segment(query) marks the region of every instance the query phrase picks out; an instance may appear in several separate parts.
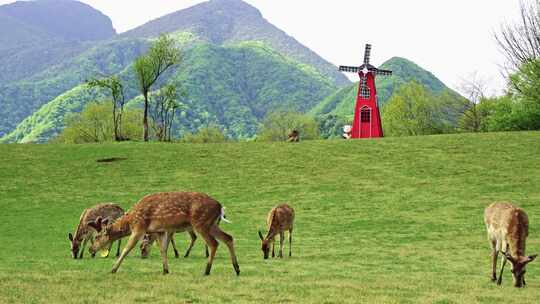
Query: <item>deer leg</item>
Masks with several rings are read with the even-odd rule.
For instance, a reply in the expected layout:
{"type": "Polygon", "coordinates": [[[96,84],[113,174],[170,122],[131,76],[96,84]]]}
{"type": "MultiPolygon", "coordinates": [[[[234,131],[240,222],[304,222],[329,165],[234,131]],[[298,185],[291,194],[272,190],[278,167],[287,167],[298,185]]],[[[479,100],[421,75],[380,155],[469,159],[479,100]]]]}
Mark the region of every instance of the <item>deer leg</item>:
{"type": "Polygon", "coordinates": [[[114,242],[111,242],[108,247],[107,250],[107,256],[106,254],[105,258],[108,258],[110,254],[110,250],[112,249],[113,243],[114,242]]]}
{"type": "Polygon", "coordinates": [[[235,252],[234,244],[234,240],[233,237],[223,231],[216,225],[215,224],[212,228],[211,232],[213,236],[214,236],[218,239],[226,244],[229,250],[230,255],[232,264],[235,271],[238,276],[240,273],[240,269],[235,252]]]}
{"type": "Polygon", "coordinates": [[[275,240],[273,239],[271,240],[272,244],[272,258],[275,258],[275,240]]]}
{"type": "Polygon", "coordinates": [[[163,273],[164,275],[169,273],[168,262],[167,250],[168,248],[169,242],[171,242],[172,233],[165,232],[160,234],[160,252],[162,257],[163,267],[163,273]]]}
{"type": "Polygon", "coordinates": [[[144,236],[144,232],[142,233],[138,233],[132,232],[132,233],[127,243],[127,244],[123,250],[122,253],[114,265],[112,271],[112,273],[116,273],[122,262],[129,253],[136,245],[139,240],[144,236]]]}
{"type": "Polygon", "coordinates": [[[279,258],[283,258],[283,254],[284,240],[285,237],[284,232],[280,232],[280,245],[279,258]]]}
{"type": "Polygon", "coordinates": [[[175,240],[174,239],[174,234],[171,234],[169,238],[170,240],[171,245],[172,245],[175,257],[175,258],[179,258],[179,254],[177,249],[175,240]]]}
{"type": "Polygon", "coordinates": [[[205,244],[205,253],[207,259],[209,256],[209,252],[208,245],[205,244]]]}
{"type": "Polygon", "coordinates": [[[508,252],[508,245],[506,246],[506,250],[503,254],[503,263],[500,272],[499,277],[497,283],[497,285],[501,285],[502,283],[502,278],[505,266],[507,262],[506,254],[505,253],[508,252]]]}
{"type": "Polygon", "coordinates": [[[491,241],[491,245],[492,251],[491,255],[492,261],[492,275],[491,280],[492,282],[496,282],[497,280],[497,266],[498,252],[496,246],[496,241],[491,241]]]}
{"type": "Polygon", "coordinates": [[[116,257],[118,258],[120,255],[121,239],[119,239],[117,245],[118,243],[117,248],[116,257]]]}
{"type": "Polygon", "coordinates": [[[292,231],[294,230],[290,229],[289,232],[289,257],[292,257],[292,231]]]}
{"type": "MultiPolygon", "coordinates": [[[[184,256],[184,258],[190,257],[189,256],[191,251],[194,245],[197,238],[196,234],[192,231],[188,231],[189,234],[191,238],[191,241],[189,246],[184,256]]],[[[208,255],[207,256],[208,258],[208,255]]]]}
{"type": "Polygon", "coordinates": [[[216,239],[212,236],[208,230],[209,229],[201,228],[196,228],[198,233],[202,236],[210,250],[210,254],[208,258],[207,266],[205,271],[205,275],[209,275],[210,274],[213,262],[217,249],[218,245],[219,245],[216,239]]]}
{"type": "MultiPolygon", "coordinates": [[[[89,239],[90,238],[85,238],[83,242],[83,244],[80,252],[79,259],[83,259],[84,251],[87,243],[89,239]]],[[[96,255],[92,255],[93,258],[96,255]]]]}

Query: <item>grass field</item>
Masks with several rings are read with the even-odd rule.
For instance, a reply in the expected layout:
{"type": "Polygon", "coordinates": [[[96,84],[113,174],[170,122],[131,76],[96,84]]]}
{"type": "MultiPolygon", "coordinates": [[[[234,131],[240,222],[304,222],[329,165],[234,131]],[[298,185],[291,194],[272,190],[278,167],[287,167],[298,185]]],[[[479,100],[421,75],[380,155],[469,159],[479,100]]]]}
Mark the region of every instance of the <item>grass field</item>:
{"type": "MultiPolygon", "coordinates": [[[[366,141],[325,141],[290,144],[245,143],[210,145],[157,144],[130,143],[124,144],[68,146],[56,145],[0,145],[0,303],[362,303],[536,303],[540,297],[540,262],[530,263],[527,273],[527,288],[520,290],[511,287],[510,271],[506,271],[502,288],[490,283],[490,254],[483,221],[483,209],[492,201],[512,200],[527,210],[531,222],[528,253],[540,253],[540,132],[401,138],[366,141]],[[139,250],[132,252],[116,275],[109,274],[114,259],[72,260],[66,233],[73,231],[84,208],[106,201],[118,202],[127,209],[148,193],[183,190],[206,192],[222,203],[232,224],[222,224],[223,229],[234,236],[242,274],[238,278],[234,274],[225,245],[220,246],[211,277],[202,276],[206,263],[200,238],[189,259],[169,259],[171,275],[163,276],[159,251],[154,249],[150,259],[141,261],[139,250]],[[276,203],[287,201],[297,210],[292,258],[263,261],[256,229],[265,225],[266,214],[276,203]],[[100,165],[96,159],[125,156],[124,161],[100,165]]],[[[182,252],[187,246],[187,235],[176,235],[182,252]]]]}

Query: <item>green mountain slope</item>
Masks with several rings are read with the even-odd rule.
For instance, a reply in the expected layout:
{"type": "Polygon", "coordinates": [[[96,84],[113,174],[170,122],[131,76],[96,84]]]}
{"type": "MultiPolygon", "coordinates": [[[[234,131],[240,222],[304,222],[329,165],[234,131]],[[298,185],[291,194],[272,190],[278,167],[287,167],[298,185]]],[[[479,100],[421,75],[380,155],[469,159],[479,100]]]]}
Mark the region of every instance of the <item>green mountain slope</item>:
{"type": "MultiPolygon", "coordinates": [[[[250,137],[254,135],[259,122],[271,110],[279,109],[306,112],[336,88],[330,80],[318,73],[316,69],[289,59],[260,42],[246,42],[225,47],[206,43],[197,43],[184,50],[182,63],[179,68],[166,75],[162,82],[171,81],[181,84],[186,90],[188,97],[186,103],[188,108],[181,116],[179,128],[181,132],[192,132],[209,123],[214,123],[223,127],[230,137],[250,137]]],[[[8,142],[43,142],[57,134],[63,128],[63,116],[72,111],[80,111],[85,104],[95,99],[95,95],[90,93],[83,85],[54,99],[26,119],[12,132],[2,139],[8,142]]],[[[126,94],[128,98],[135,98],[138,93],[131,67],[126,67],[121,74],[128,86],[126,94]]],[[[124,40],[119,50],[123,50],[125,45],[129,40],[124,40]]],[[[81,59],[85,62],[95,62],[95,60],[81,59]]],[[[190,36],[177,34],[180,37],[190,36]]]]}
{"type": "MultiPolygon", "coordinates": [[[[295,144],[278,143],[192,144],[132,143],[93,145],[0,145],[0,154],[5,161],[0,162],[0,219],[5,250],[0,263],[0,299],[6,303],[34,302],[51,304],[62,303],[115,302],[244,304],[261,303],[404,303],[408,304],[479,303],[537,303],[540,295],[540,266],[536,260],[527,266],[527,288],[513,289],[510,271],[505,271],[502,287],[490,282],[490,247],[483,222],[483,209],[494,201],[513,201],[527,212],[530,222],[526,255],[540,252],[540,186],[540,132],[430,136],[350,141],[312,141],[295,144]],[[84,209],[106,201],[117,202],[127,211],[146,194],[165,191],[198,191],[207,193],[222,203],[232,224],[223,223],[220,227],[232,236],[242,272],[239,277],[234,274],[226,245],[220,243],[210,278],[202,276],[206,263],[202,238],[198,239],[189,258],[175,259],[169,249],[170,276],[163,276],[159,250],[155,246],[149,259],[141,260],[138,245],[125,261],[117,274],[110,274],[115,257],[77,260],[71,258],[66,232],[73,232],[84,209]],[[265,229],[267,212],[279,202],[287,202],[295,209],[296,215],[292,244],[292,257],[263,260],[257,228],[265,229]],[[125,161],[101,164],[95,160],[121,156],[125,161]]],[[[187,249],[189,235],[179,232],[175,236],[179,250],[187,249]]]]}
{"type": "MultiPolygon", "coordinates": [[[[454,92],[432,74],[414,63],[406,59],[398,57],[394,57],[384,63],[380,68],[393,71],[393,75],[389,77],[385,76],[376,78],[377,93],[380,105],[383,106],[397,88],[413,80],[423,85],[431,91],[438,94],[448,90],[459,99],[459,94],[454,92]]],[[[354,115],[354,110],[358,88],[358,82],[343,88],[341,88],[329,96],[314,108],[310,113],[314,115],[325,115],[330,114],[349,118],[354,115]]]]}
{"type": "Polygon", "coordinates": [[[126,37],[154,37],[165,32],[187,31],[192,32],[212,43],[219,45],[236,44],[243,41],[261,41],[270,46],[275,50],[299,62],[313,66],[322,74],[328,76],[339,86],[344,86],[351,83],[343,74],[338,72],[337,67],[328,62],[312,51],[263,18],[262,14],[254,7],[241,0],[211,0],[157,19],[123,34],[126,37]]]}
{"type": "Polygon", "coordinates": [[[96,41],[106,40],[114,37],[116,33],[109,18],[86,4],[77,1],[67,0],[38,0],[36,1],[20,1],[0,6],[0,82],[3,86],[8,84],[36,74],[52,66],[73,58],[82,52],[94,46],[96,41]]]}
{"type": "Polygon", "coordinates": [[[0,136],[4,135],[11,131],[27,117],[44,105],[60,95],[80,84],[91,77],[95,77],[99,75],[110,75],[120,72],[147,48],[148,42],[136,39],[125,40],[125,39],[100,44],[71,59],[67,59],[60,63],[23,80],[6,85],[0,86],[0,105],[0,136]]]}

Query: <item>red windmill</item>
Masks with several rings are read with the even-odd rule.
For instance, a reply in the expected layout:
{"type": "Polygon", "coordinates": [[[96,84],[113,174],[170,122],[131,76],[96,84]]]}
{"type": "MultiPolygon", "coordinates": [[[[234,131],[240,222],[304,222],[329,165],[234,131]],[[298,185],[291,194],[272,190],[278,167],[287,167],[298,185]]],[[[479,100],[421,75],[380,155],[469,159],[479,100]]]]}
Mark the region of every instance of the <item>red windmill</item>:
{"type": "Polygon", "coordinates": [[[367,43],[365,51],[364,64],[359,67],[341,66],[338,69],[343,72],[359,73],[360,80],[355,111],[354,122],[353,122],[351,138],[355,139],[364,138],[374,138],[383,137],[383,133],[379,108],[377,98],[375,82],[375,77],[379,75],[392,75],[392,71],[378,69],[370,64],[371,45],[367,43]]]}

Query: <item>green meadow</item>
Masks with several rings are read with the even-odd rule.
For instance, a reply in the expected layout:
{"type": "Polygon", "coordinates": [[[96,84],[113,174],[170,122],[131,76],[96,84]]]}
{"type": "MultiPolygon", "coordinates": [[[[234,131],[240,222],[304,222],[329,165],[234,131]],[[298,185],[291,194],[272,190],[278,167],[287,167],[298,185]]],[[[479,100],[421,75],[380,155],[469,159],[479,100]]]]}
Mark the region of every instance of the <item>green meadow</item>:
{"type": "MultiPolygon", "coordinates": [[[[490,282],[490,253],[483,222],[483,209],[493,201],[514,201],[526,210],[531,222],[527,250],[531,254],[540,252],[540,132],[525,132],[398,138],[363,141],[313,141],[296,144],[275,143],[185,144],[134,143],[95,145],[0,145],[0,303],[442,303],[536,303],[540,297],[540,262],[530,263],[527,273],[527,289],[512,288],[508,267],[501,288],[490,282]],[[117,202],[127,210],[146,194],[164,191],[197,191],[207,193],[222,203],[232,224],[222,223],[222,228],[234,237],[241,270],[239,278],[234,274],[226,246],[220,245],[211,276],[202,276],[206,264],[202,239],[198,240],[190,258],[174,259],[169,250],[170,275],[164,276],[158,249],[154,248],[150,259],[141,260],[139,249],[133,251],[116,274],[109,274],[114,260],[101,258],[78,260],[71,259],[67,233],[74,230],[83,209],[101,202],[117,202]],[[263,260],[257,229],[264,229],[267,212],[279,202],[288,202],[296,211],[292,258],[263,260]],[[122,161],[99,164],[97,160],[111,157],[126,158],[122,161]]],[[[188,244],[186,233],[175,236],[181,252],[188,244]]]]}

